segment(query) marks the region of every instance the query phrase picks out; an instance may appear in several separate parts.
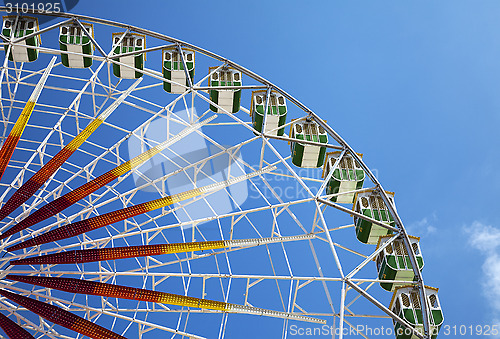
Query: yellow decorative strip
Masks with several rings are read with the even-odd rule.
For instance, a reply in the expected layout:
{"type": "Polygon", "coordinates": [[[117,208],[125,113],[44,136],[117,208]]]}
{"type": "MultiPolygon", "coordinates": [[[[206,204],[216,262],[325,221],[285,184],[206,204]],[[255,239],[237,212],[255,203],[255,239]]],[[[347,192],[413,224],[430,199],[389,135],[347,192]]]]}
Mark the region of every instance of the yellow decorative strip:
{"type": "Polygon", "coordinates": [[[50,277],[24,276],[18,275],[7,275],[6,278],[12,280],[63,291],[73,293],[125,299],[137,300],[187,307],[191,307],[229,312],[242,313],[312,322],[326,324],[326,320],[315,318],[305,315],[265,309],[249,306],[245,306],[218,301],[180,295],[162,292],[98,282],[81,279],[70,278],[50,277]]]}
{"type": "Polygon", "coordinates": [[[23,133],[32,113],[43,88],[57,58],[53,57],[45,70],[21,113],[13,127],[9,135],[6,139],[0,151],[0,179],[1,179],[23,133]]]}
{"type": "Polygon", "coordinates": [[[217,116],[213,116],[189,127],[188,127],[176,135],[126,162],[103,174],[70,192],[43,206],[32,214],[0,235],[0,240],[5,238],[57,214],[92,193],[134,168],[140,165],[169,146],[200,127],[213,120],[217,116]]]}
{"type": "Polygon", "coordinates": [[[11,131],[10,135],[14,136],[19,137],[21,136],[23,132],[32,113],[36,103],[31,101],[28,101],[11,131]]]}
{"type": "Polygon", "coordinates": [[[14,193],[0,210],[0,221],[2,220],[34,195],[37,190],[63,165],[66,161],[86,140],[102,123],[128,96],[137,86],[142,80],[142,78],[136,81],[114,102],[101,114],[96,118],[66,146],[53,157],[14,193]]]}
{"type": "Polygon", "coordinates": [[[170,254],[238,247],[243,247],[256,246],[273,243],[279,243],[311,239],[317,236],[313,233],[301,235],[278,237],[224,240],[196,242],[179,243],[148,245],[144,245],[121,247],[76,250],[26,258],[21,259],[9,262],[11,265],[60,264],[77,264],[102,261],[113,260],[170,254]]]}

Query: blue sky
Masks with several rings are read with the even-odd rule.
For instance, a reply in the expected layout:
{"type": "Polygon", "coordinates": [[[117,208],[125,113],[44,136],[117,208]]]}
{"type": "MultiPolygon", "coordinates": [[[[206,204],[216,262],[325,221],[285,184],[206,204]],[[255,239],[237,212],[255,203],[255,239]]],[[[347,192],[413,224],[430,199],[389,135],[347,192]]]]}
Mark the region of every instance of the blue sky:
{"type": "Polygon", "coordinates": [[[364,160],[377,174],[385,189],[396,192],[396,203],[401,217],[412,235],[420,236],[425,262],[424,277],[426,284],[438,287],[447,325],[500,325],[500,280],[500,217],[496,212],[496,193],[500,188],[500,177],[495,169],[500,165],[498,156],[500,107],[500,2],[451,0],[407,2],[397,1],[256,1],[241,3],[233,1],[106,1],[82,0],[72,12],[124,22],[179,38],[222,55],[258,73],[289,92],[325,119],[357,152],[364,153],[364,160]]]}

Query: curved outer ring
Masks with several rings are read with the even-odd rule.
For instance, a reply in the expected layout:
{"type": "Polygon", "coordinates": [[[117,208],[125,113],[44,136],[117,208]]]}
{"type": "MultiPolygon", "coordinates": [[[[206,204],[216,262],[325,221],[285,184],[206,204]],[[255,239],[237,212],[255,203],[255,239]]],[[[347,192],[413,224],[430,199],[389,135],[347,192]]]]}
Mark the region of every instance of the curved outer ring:
{"type": "MultiPolygon", "coordinates": [[[[184,46],[204,54],[220,61],[240,71],[253,79],[266,85],[269,90],[277,91],[300,108],[326,129],[334,139],[360,163],[364,171],[375,185],[395,219],[396,226],[403,240],[409,254],[413,269],[417,282],[421,299],[425,301],[421,303],[424,316],[424,335],[416,334],[417,336],[423,338],[430,338],[429,311],[423,278],[418,266],[415,254],[411,246],[409,237],[399,216],[393,203],[388,198],[387,194],[378,180],[349,144],[334,130],[329,126],[315,113],[291,95],[279,87],[259,75],[236,63],[219,55],[199,47],[175,38],[159,33],[127,24],[120,23],[115,21],[70,13],[58,12],[60,13],[39,13],[28,8],[27,13],[66,18],[76,20],[85,20],[110,26],[119,27],[157,38],[169,42],[174,43],[178,46],[184,46]]],[[[392,318],[399,322],[406,327],[407,325],[391,312],[382,304],[352,282],[347,277],[343,277],[343,289],[345,289],[345,283],[368,299],[392,318]]],[[[330,201],[316,197],[317,202],[336,207],[330,201]]],[[[7,11],[8,7],[0,6],[0,11],[7,11]]],[[[340,333],[342,333],[343,322],[341,318],[340,325],[340,333]]],[[[267,136],[262,133],[263,138],[267,136]]],[[[110,59],[108,56],[104,59],[110,59]]]]}

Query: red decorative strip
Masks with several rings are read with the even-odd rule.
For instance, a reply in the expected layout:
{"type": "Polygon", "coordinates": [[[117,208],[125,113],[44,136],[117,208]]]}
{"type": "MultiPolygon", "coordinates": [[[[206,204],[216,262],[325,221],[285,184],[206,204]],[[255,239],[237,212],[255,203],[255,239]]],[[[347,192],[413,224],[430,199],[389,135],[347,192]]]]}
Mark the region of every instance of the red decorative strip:
{"type": "Polygon", "coordinates": [[[34,194],[57,170],[74,152],[69,150],[65,147],[60,151],[46,164],[27,181],[14,193],[0,210],[0,221],[6,217],[30,198],[34,195],[34,194]]]}
{"type": "Polygon", "coordinates": [[[10,339],[35,339],[30,333],[13,321],[7,317],[0,313],[0,326],[10,339]]]}
{"type": "Polygon", "coordinates": [[[174,243],[170,244],[148,245],[123,247],[98,249],[76,250],[39,256],[21,259],[9,262],[13,265],[53,264],[73,264],[130,258],[159,255],[171,253],[177,253],[221,248],[225,247],[225,241],[208,241],[204,242],[174,243]]]}
{"type": "Polygon", "coordinates": [[[35,246],[68,238],[82,234],[107,225],[112,224],[143,213],[168,205],[172,203],[172,200],[170,196],[143,203],[87,219],[66,225],[50,231],[33,238],[7,248],[7,251],[13,251],[32,246],[35,246]]]}
{"type": "Polygon", "coordinates": [[[124,339],[124,337],[113,332],[74,314],[56,306],[30,298],[16,294],[0,289],[0,295],[1,295],[22,306],[42,317],[47,320],[91,338],[98,339],[124,339]]]}
{"type": "Polygon", "coordinates": [[[117,178],[119,176],[114,174],[114,168],[106,173],[70,192],[45,205],[23,220],[0,235],[0,240],[19,232],[57,214],[105,185],[117,178]]]}

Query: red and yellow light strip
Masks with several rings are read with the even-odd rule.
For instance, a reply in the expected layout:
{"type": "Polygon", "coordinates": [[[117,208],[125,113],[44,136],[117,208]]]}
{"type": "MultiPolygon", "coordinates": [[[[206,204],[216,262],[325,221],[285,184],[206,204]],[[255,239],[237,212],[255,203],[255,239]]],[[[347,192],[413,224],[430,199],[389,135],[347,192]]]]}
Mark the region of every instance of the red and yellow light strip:
{"type": "Polygon", "coordinates": [[[2,220],[29,199],[57,170],[87,139],[124,100],[132,92],[142,79],[141,77],[101,114],[87,125],[85,129],[81,132],[68,144],[52,158],[14,193],[0,210],[0,221],[2,220]]]}
{"type": "Polygon", "coordinates": [[[56,61],[56,57],[53,57],[45,70],[27,102],[25,106],[0,150],[0,179],[1,179],[13,154],[29,120],[38,99],[49,75],[56,61]]]}
{"type": "Polygon", "coordinates": [[[56,306],[30,298],[16,294],[0,289],[0,295],[1,295],[22,306],[45,319],[49,321],[74,331],[88,337],[96,339],[124,339],[126,338],[113,332],[56,306]]]}
{"type": "Polygon", "coordinates": [[[270,166],[260,170],[224,181],[216,183],[158,199],[125,208],[87,219],[66,225],[50,231],[33,238],[7,248],[7,251],[13,251],[29,247],[65,239],[85,233],[99,228],[114,223],[148,212],[161,208],[192,198],[227,187],[231,185],[265,173],[275,169],[275,166],[270,166]]]}
{"type": "Polygon", "coordinates": [[[305,235],[264,238],[233,240],[207,241],[201,242],[175,243],[169,244],[147,245],[109,248],[96,249],[76,250],[33,257],[12,261],[9,264],[14,265],[56,264],[77,264],[93,262],[150,256],[198,251],[219,249],[246,246],[254,246],[273,243],[304,240],[314,238],[315,234],[303,234],[305,235]]]}
{"type": "Polygon", "coordinates": [[[13,321],[7,317],[0,313],[0,326],[2,329],[10,339],[35,339],[30,333],[13,321]]]}
{"type": "Polygon", "coordinates": [[[225,248],[225,241],[208,241],[206,242],[176,243],[171,244],[151,245],[96,249],[80,250],[76,250],[22,259],[9,262],[13,265],[34,264],[61,264],[84,263],[111,260],[149,256],[196,251],[225,248]]]}
{"type": "Polygon", "coordinates": [[[101,296],[106,297],[158,303],[188,307],[192,307],[229,312],[234,312],[245,313],[298,320],[321,323],[326,323],[326,321],[307,316],[284,312],[267,310],[255,307],[245,306],[223,302],[162,292],[136,288],[97,282],[80,279],[70,278],[42,277],[13,275],[7,275],[6,278],[12,280],[72,293],[101,296]]]}
{"type": "Polygon", "coordinates": [[[187,135],[197,129],[216,118],[215,115],[203,121],[192,125],[173,137],[148,150],[128,161],[114,168],[91,181],[64,195],[45,205],[23,220],[2,234],[0,236],[0,240],[5,238],[59,213],[60,212],[104,186],[129,171],[139,166],[171,145],[180,140],[187,135]]]}

